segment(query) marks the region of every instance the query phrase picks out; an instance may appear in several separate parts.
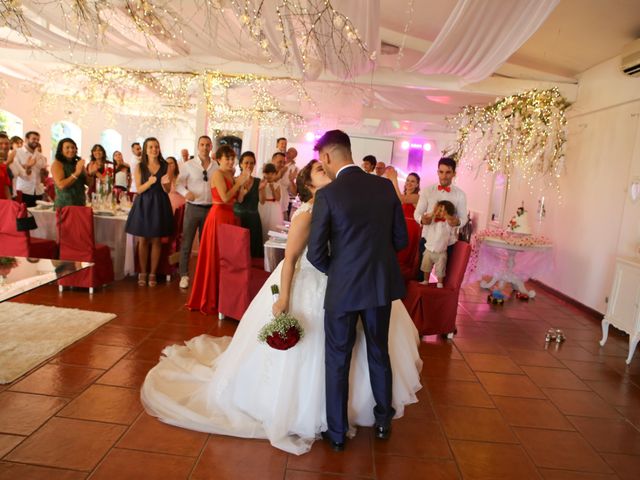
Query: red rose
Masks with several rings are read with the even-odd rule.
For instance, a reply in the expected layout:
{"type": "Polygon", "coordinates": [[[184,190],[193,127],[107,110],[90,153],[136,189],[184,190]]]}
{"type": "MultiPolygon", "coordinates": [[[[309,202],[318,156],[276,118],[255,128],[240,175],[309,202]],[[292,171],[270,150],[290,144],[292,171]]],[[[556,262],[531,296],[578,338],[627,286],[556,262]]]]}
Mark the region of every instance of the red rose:
{"type": "Polygon", "coordinates": [[[300,339],[299,331],[294,327],[290,327],[287,331],[284,338],[277,332],[267,337],[266,341],[268,345],[275,349],[280,350],[286,350],[296,345],[300,339]]]}

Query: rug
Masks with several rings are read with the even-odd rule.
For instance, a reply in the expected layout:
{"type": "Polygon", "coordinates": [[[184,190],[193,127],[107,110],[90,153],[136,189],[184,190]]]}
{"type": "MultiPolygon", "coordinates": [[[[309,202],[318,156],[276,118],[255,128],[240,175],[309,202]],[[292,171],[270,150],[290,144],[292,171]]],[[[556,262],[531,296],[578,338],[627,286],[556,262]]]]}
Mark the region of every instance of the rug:
{"type": "Polygon", "coordinates": [[[0,303],[0,384],[9,383],[79,339],[85,336],[103,324],[116,317],[116,314],[81,310],[10,302],[0,303]]]}

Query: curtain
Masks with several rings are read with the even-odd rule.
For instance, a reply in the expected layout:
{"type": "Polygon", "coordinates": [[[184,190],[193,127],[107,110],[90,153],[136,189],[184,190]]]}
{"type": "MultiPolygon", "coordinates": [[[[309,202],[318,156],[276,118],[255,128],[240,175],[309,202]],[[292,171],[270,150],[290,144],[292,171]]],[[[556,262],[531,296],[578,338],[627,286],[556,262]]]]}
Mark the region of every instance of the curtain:
{"type": "Polygon", "coordinates": [[[459,76],[467,83],[478,82],[488,77],[508,59],[540,26],[557,5],[560,0],[459,0],[451,14],[429,50],[410,70],[428,74],[445,74],[459,76]]]}

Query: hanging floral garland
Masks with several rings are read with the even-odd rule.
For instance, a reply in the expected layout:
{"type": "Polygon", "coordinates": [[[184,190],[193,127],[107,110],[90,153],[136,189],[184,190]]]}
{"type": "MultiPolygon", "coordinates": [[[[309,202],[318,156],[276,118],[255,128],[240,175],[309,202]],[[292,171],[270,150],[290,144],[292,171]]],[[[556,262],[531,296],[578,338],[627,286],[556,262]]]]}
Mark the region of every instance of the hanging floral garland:
{"type": "Polygon", "coordinates": [[[566,141],[566,122],[565,111],[570,105],[556,88],[545,90],[532,90],[519,94],[505,97],[488,106],[467,106],[457,115],[448,119],[449,125],[457,130],[456,144],[451,154],[461,165],[465,165],[477,172],[503,173],[509,181],[517,174],[531,186],[533,182],[542,178],[547,180],[546,185],[557,185],[557,180],[564,171],[564,149],[566,141]]]}

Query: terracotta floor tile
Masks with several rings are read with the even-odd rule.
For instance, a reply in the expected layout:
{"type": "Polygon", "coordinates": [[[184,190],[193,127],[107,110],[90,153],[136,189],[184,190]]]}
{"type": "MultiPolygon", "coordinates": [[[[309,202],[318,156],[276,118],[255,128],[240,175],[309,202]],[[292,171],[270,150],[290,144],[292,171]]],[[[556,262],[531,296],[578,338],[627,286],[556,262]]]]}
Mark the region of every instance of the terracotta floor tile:
{"type": "Polygon", "coordinates": [[[640,472],[640,456],[634,456],[618,454],[601,454],[605,460],[614,470],[617,475],[623,480],[638,480],[638,472],[640,472]]]}
{"type": "MultiPolygon", "coordinates": [[[[109,324],[114,326],[129,327],[142,328],[150,330],[155,330],[161,323],[159,320],[159,315],[152,313],[142,313],[128,312],[123,315],[119,315],[113,320],[109,324]]],[[[143,306],[139,307],[143,309],[143,306]]]]}
{"type": "Polygon", "coordinates": [[[505,355],[499,355],[476,353],[466,353],[464,356],[466,361],[474,371],[521,374],[522,370],[513,362],[509,356],[505,355]]]}
{"type": "Polygon", "coordinates": [[[110,323],[100,328],[88,337],[87,340],[97,344],[132,348],[141,343],[144,339],[150,335],[149,329],[145,329],[119,326],[110,323]]]}
{"type": "Polygon", "coordinates": [[[142,384],[149,370],[158,363],[150,362],[122,359],[98,379],[95,383],[139,389],[142,384]]]}
{"type": "Polygon", "coordinates": [[[186,456],[197,456],[200,452],[207,438],[207,434],[180,428],[165,424],[155,418],[143,413],[120,441],[117,446],[123,448],[186,456]]]}
{"type": "Polygon", "coordinates": [[[64,351],[52,360],[53,363],[82,366],[101,369],[107,369],[111,367],[121,358],[130,351],[129,347],[102,345],[93,343],[89,340],[85,340],[80,343],[64,351]]]}
{"type": "Polygon", "coordinates": [[[581,434],[593,447],[597,452],[626,454],[635,455],[640,455],[640,431],[623,419],[610,419],[579,417],[569,417],[569,419],[581,434]]]}
{"type": "Polygon", "coordinates": [[[618,412],[637,429],[640,431],[640,410],[636,407],[619,406],[615,407],[618,412]]]}
{"type": "Polygon", "coordinates": [[[496,354],[498,355],[506,353],[506,349],[502,347],[495,342],[489,339],[485,340],[478,340],[463,338],[459,339],[455,339],[454,342],[457,349],[464,353],[475,353],[496,354]]]}
{"type": "Polygon", "coordinates": [[[287,469],[286,474],[284,480],[359,480],[363,478],[359,476],[327,474],[324,474],[316,472],[309,472],[287,469]]]}
{"type": "Polygon", "coordinates": [[[94,369],[60,364],[46,364],[11,387],[9,391],[17,391],[44,394],[44,395],[65,396],[70,397],[76,395],[82,391],[102,374],[103,370],[94,369]]]}
{"type": "Polygon", "coordinates": [[[572,371],[578,377],[583,380],[606,381],[623,381],[622,375],[605,363],[593,362],[586,362],[570,360],[563,360],[564,365],[572,371]]]}
{"type": "Polygon", "coordinates": [[[602,474],[583,472],[574,472],[565,470],[543,469],[539,469],[539,471],[545,480],[616,480],[620,477],[614,474],[602,474]]]}
{"type": "Polygon", "coordinates": [[[212,330],[212,322],[208,322],[201,324],[197,323],[191,324],[167,324],[155,330],[151,337],[152,338],[158,338],[167,339],[178,342],[188,340],[197,336],[208,333],[212,330]]]}
{"type": "Polygon", "coordinates": [[[425,386],[417,393],[418,402],[416,403],[405,406],[404,414],[404,418],[432,420],[436,420],[435,413],[431,404],[430,394],[425,386]]]}
{"type": "Polygon", "coordinates": [[[554,404],[558,407],[560,411],[566,415],[586,416],[590,417],[609,418],[619,418],[620,414],[611,406],[606,403],[595,392],[565,390],[563,389],[544,389],[545,393],[554,404]]]}
{"type": "Polygon", "coordinates": [[[195,461],[195,458],[129,450],[125,450],[116,448],[111,450],[92,475],[91,480],[138,480],[142,479],[169,480],[187,479],[195,461]]]}
{"type": "Polygon", "coordinates": [[[638,387],[632,383],[625,383],[622,381],[612,380],[614,381],[587,381],[586,383],[607,402],[616,406],[628,406],[635,407],[640,409],[640,387],[638,387]]]}
{"type": "Polygon", "coordinates": [[[451,341],[443,340],[436,336],[423,337],[423,338],[419,346],[419,353],[422,358],[431,357],[448,358],[462,360],[462,356],[451,341]]]}
{"type": "Polygon", "coordinates": [[[563,367],[562,363],[548,352],[543,350],[513,349],[508,349],[508,356],[518,365],[525,365],[549,367],[563,367]]]}
{"type": "Polygon", "coordinates": [[[87,474],[82,472],[43,467],[32,465],[28,465],[2,461],[0,464],[0,480],[82,480],[87,478],[87,474]]]}
{"type": "MultiPolygon", "coordinates": [[[[331,449],[326,441],[318,440],[314,443],[310,452],[300,456],[288,455],[287,469],[328,473],[345,475],[370,476],[374,474],[372,445],[373,437],[371,428],[359,428],[355,438],[347,439],[345,452],[335,452],[331,449]]],[[[392,422],[395,429],[401,420],[392,422]]],[[[392,436],[397,432],[393,431],[392,436]]]]}
{"type": "Polygon", "coordinates": [[[138,416],[142,410],[142,406],[140,402],[140,394],[138,390],[104,385],[92,385],[79,396],[72,401],[58,413],[58,416],[72,418],[130,425],[138,416]]]}
{"type": "Polygon", "coordinates": [[[0,459],[16,447],[17,445],[23,441],[26,437],[22,436],[5,434],[0,434],[0,459]]]}
{"type": "Polygon", "coordinates": [[[455,360],[447,358],[435,357],[428,357],[424,359],[421,375],[428,378],[443,378],[453,380],[468,381],[477,382],[477,378],[464,360],[455,360]]]}
{"type": "Polygon", "coordinates": [[[598,454],[594,451],[580,434],[576,432],[559,431],[514,427],[516,433],[527,451],[537,466],[555,469],[562,469],[601,473],[611,473],[611,470],[598,454]]]}
{"type": "Polygon", "coordinates": [[[390,438],[385,441],[374,441],[374,450],[376,455],[398,455],[422,458],[451,458],[451,454],[445,437],[441,430],[440,425],[436,422],[414,419],[401,419],[393,422],[393,431],[390,438]]]}
{"type": "Polygon", "coordinates": [[[575,360],[580,361],[603,362],[602,358],[598,355],[590,352],[578,345],[573,346],[565,344],[553,344],[549,346],[549,352],[557,358],[561,360],[575,360]]]}
{"type": "Polygon", "coordinates": [[[494,396],[493,400],[508,424],[515,426],[532,427],[563,430],[574,430],[573,426],[561,412],[549,400],[511,397],[494,396]]]}
{"type": "Polygon", "coordinates": [[[590,390],[590,388],[568,369],[564,368],[553,368],[534,366],[522,366],[523,370],[533,381],[537,385],[541,387],[558,388],[578,390],[590,390]]]}
{"type": "Polygon", "coordinates": [[[125,358],[129,360],[137,360],[157,362],[161,355],[162,350],[167,346],[183,342],[168,339],[154,338],[149,338],[144,341],[135,349],[130,352],[125,358]]]}
{"type": "Polygon", "coordinates": [[[480,381],[489,394],[493,395],[497,395],[532,398],[546,398],[543,393],[526,375],[514,375],[484,372],[476,372],[480,381]]]}
{"type": "Polygon", "coordinates": [[[64,398],[30,394],[8,391],[0,393],[0,432],[22,435],[28,435],[32,433],[58,411],[67,404],[68,400],[64,398]]]}
{"type": "Polygon", "coordinates": [[[505,443],[518,443],[517,439],[497,409],[479,408],[439,405],[437,408],[437,413],[442,423],[445,433],[448,438],[455,439],[505,443]]]}
{"type": "Polygon", "coordinates": [[[427,384],[433,404],[457,405],[464,406],[493,408],[494,405],[489,396],[480,384],[476,382],[464,382],[460,381],[435,379],[427,384]]]}
{"type": "Polygon", "coordinates": [[[376,456],[375,462],[376,466],[376,479],[381,480],[413,480],[418,479],[441,480],[455,480],[460,478],[457,467],[454,461],[443,460],[421,459],[386,455],[376,456]]]}
{"type": "Polygon", "coordinates": [[[511,480],[515,479],[522,480],[540,478],[534,466],[523,449],[520,445],[500,444],[452,440],[451,446],[459,467],[465,479],[489,479],[496,480],[500,479],[511,480]]]}
{"type": "Polygon", "coordinates": [[[125,430],[124,426],[54,417],[5,457],[5,460],[55,467],[87,471],[92,470],[122,434],[125,430]]]}
{"type": "Polygon", "coordinates": [[[284,476],[287,459],[286,453],[274,448],[266,440],[252,440],[212,435],[209,439],[190,478],[194,480],[225,480],[248,479],[281,480],[284,476]]]}

